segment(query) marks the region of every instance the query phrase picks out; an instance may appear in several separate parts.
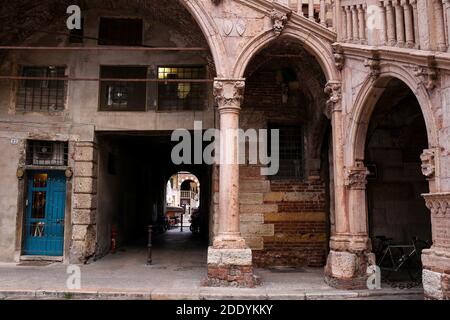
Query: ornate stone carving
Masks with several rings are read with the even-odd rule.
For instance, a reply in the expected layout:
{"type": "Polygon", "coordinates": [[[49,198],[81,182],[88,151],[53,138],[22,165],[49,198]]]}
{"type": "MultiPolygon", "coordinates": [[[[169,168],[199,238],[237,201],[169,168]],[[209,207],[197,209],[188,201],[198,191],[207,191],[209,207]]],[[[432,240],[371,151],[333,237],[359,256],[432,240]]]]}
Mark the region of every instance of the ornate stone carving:
{"type": "Polygon", "coordinates": [[[358,161],[354,167],[347,167],[345,170],[345,180],[344,182],[346,187],[350,189],[357,190],[365,190],[367,182],[367,177],[370,173],[368,169],[364,166],[363,162],[359,161],[358,161]]]}
{"type": "Polygon", "coordinates": [[[272,21],[273,25],[273,31],[279,36],[282,32],[290,17],[290,13],[283,13],[274,9],[270,12],[270,17],[272,21]]]}
{"type": "Polygon", "coordinates": [[[345,58],[342,47],[339,45],[333,45],[333,54],[335,62],[336,68],[340,71],[343,69],[345,61],[345,58]]]}
{"type": "Polygon", "coordinates": [[[431,214],[437,216],[446,216],[450,215],[450,193],[431,193],[429,194],[423,194],[423,196],[425,200],[427,208],[431,211],[431,214]]]}
{"type": "Polygon", "coordinates": [[[331,118],[331,114],[336,111],[342,111],[341,104],[342,95],[341,90],[341,83],[338,81],[329,81],[326,85],[324,91],[328,98],[326,105],[325,115],[329,118],[331,118]]]}
{"type": "Polygon", "coordinates": [[[381,68],[380,61],[379,53],[375,51],[371,51],[371,57],[366,59],[364,63],[364,66],[369,68],[370,70],[369,76],[375,81],[375,80],[379,78],[381,72],[381,68]]]}
{"type": "Polygon", "coordinates": [[[435,149],[425,149],[421,155],[420,158],[422,162],[421,168],[422,170],[423,175],[427,177],[428,178],[433,178],[435,175],[435,157],[436,153],[435,149]]]}
{"type": "Polygon", "coordinates": [[[213,4],[217,5],[221,3],[222,0],[210,0],[214,3],[213,4]]]}
{"type": "Polygon", "coordinates": [[[432,90],[436,88],[437,81],[438,77],[438,72],[434,58],[430,58],[429,57],[427,66],[418,66],[414,67],[414,75],[419,78],[421,83],[425,86],[427,90],[432,90]]]}
{"type": "Polygon", "coordinates": [[[214,82],[213,93],[218,104],[219,108],[232,107],[239,108],[244,96],[245,83],[245,79],[216,79],[214,82]]]}

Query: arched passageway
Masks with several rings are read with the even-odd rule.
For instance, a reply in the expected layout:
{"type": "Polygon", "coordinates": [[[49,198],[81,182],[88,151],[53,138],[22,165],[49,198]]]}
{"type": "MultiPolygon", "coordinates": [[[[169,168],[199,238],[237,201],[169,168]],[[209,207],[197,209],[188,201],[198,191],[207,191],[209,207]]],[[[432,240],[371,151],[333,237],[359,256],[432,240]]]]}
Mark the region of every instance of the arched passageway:
{"type": "MultiPolygon", "coordinates": [[[[326,116],[324,88],[326,84],[326,77],[316,59],[295,39],[288,37],[282,37],[258,52],[248,64],[244,75],[246,79],[246,88],[240,116],[240,127],[244,130],[251,129],[262,130],[279,130],[279,145],[272,145],[273,139],[269,141],[269,152],[278,148],[279,154],[279,166],[275,175],[265,176],[260,173],[261,163],[252,163],[248,158],[246,164],[240,166],[241,230],[243,236],[253,251],[253,262],[256,267],[321,267],[325,263],[331,227],[329,192],[329,145],[330,123],[326,116]]],[[[247,147],[251,150],[252,145],[247,141],[247,147]]]]}

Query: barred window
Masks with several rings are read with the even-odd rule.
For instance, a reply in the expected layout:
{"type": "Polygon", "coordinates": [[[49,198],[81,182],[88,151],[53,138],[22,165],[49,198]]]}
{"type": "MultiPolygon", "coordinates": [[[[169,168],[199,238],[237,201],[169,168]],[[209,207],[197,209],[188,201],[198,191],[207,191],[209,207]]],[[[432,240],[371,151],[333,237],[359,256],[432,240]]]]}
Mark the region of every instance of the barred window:
{"type": "Polygon", "coordinates": [[[203,66],[191,66],[187,67],[173,66],[163,66],[158,68],[158,79],[162,80],[167,79],[179,79],[179,82],[160,82],[158,86],[158,109],[165,111],[194,110],[202,110],[205,106],[207,102],[206,93],[207,93],[206,84],[198,82],[182,82],[183,79],[206,79],[206,68],[203,66]]]}
{"type": "MultiPolygon", "coordinates": [[[[145,111],[146,107],[146,82],[140,82],[108,81],[102,81],[100,85],[100,110],[105,111],[145,111]]],[[[100,78],[119,79],[147,79],[147,67],[119,66],[102,66],[100,70],[100,78]]]]}
{"type": "MultiPolygon", "coordinates": [[[[304,158],[303,149],[303,131],[301,126],[273,125],[269,125],[269,129],[279,129],[279,173],[271,177],[274,179],[298,179],[303,177],[303,162],[304,158]]],[[[269,149],[271,145],[269,142],[269,149]]]]}
{"type": "MultiPolygon", "coordinates": [[[[19,85],[17,97],[16,109],[22,111],[34,111],[43,112],[64,110],[67,82],[66,80],[33,80],[27,79],[21,81],[19,85]]],[[[28,77],[51,78],[65,78],[65,67],[54,67],[56,66],[38,67],[24,66],[22,69],[22,77],[28,77]]]]}
{"type": "Polygon", "coordinates": [[[47,141],[29,140],[27,144],[26,163],[27,165],[46,166],[68,166],[68,142],[51,141],[47,141]]]}

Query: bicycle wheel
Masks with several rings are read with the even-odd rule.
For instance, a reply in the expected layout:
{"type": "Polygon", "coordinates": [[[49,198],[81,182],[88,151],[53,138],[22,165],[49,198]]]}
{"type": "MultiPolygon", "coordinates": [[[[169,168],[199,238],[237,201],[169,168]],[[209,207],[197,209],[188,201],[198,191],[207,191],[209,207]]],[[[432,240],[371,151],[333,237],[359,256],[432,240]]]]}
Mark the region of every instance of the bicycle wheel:
{"type": "Polygon", "coordinates": [[[415,255],[408,260],[407,267],[408,273],[411,280],[415,282],[421,280],[422,276],[422,264],[420,259],[421,258],[415,255]]]}

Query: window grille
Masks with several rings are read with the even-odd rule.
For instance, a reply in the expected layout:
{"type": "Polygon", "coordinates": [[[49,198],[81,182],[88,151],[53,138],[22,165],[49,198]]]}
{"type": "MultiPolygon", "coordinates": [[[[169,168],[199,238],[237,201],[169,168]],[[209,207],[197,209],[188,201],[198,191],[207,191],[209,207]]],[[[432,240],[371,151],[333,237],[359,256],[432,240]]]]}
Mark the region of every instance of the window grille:
{"type": "Polygon", "coordinates": [[[44,166],[68,166],[68,143],[66,142],[44,141],[30,140],[27,145],[26,163],[27,165],[44,166]]]}
{"type": "MultiPolygon", "coordinates": [[[[146,82],[131,82],[109,81],[102,81],[100,85],[100,110],[107,111],[145,111],[146,107],[146,82]]],[[[114,66],[102,66],[100,72],[101,78],[134,79],[147,79],[147,67],[114,66]]]]}
{"type": "MultiPolygon", "coordinates": [[[[303,164],[304,160],[303,143],[303,129],[299,126],[283,126],[271,125],[269,129],[279,129],[279,170],[277,174],[271,177],[274,179],[298,179],[303,177],[303,164]]],[[[269,151],[271,145],[269,142],[269,151]]]]}
{"type": "MultiPolygon", "coordinates": [[[[64,110],[67,82],[64,80],[35,80],[27,79],[20,81],[18,91],[16,109],[22,111],[35,111],[39,112],[58,111],[64,110]]],[[[22,76],[27,77],[56,78],[65,78],[65,67],[56,67],[52,66],[44,67],[38,67],[24,66],[22,69],[22,76]]]]}
{"type": "Polygon", "coordinates": [[[177,67],[173,66],[164,66],[158,68],[158,79],[162,80],[169,79],[179,79],[181,82],[160,82],[158,85],[158,109],[166,111],[193,110],[202,110],[207,102],[207,88],[205,83],[187,82],[181,81],[184,79],[206,79],[206,68],[202,66],[177,67]]]}

